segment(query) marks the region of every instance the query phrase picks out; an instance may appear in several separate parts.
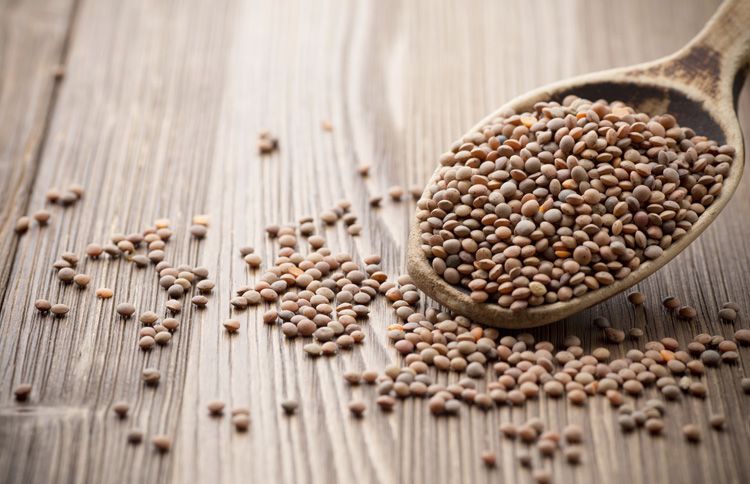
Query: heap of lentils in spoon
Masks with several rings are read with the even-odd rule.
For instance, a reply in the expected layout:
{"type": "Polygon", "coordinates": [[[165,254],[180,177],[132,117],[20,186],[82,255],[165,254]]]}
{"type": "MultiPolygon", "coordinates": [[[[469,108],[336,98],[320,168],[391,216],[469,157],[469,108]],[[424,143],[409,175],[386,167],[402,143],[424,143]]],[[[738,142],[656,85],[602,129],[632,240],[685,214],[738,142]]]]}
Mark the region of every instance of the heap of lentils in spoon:
{"type": "Polygon", "coordinates": [[[440,166],[420,199],[417,212],[423,250],[436,273],[452,284],[469,290],[472,301],[496,303],[513,311],[572,299],[625,278],[643,262],[659,258],[667,248],[685,234],[720,193],[736,150],[678,125],[674,116],[668,114],[650,117],[621,102],[592,101],[568,95],[562,103],[538,102],[531,113],[500,115],[484,127],[465,136],[440,157],[440,166]]]}

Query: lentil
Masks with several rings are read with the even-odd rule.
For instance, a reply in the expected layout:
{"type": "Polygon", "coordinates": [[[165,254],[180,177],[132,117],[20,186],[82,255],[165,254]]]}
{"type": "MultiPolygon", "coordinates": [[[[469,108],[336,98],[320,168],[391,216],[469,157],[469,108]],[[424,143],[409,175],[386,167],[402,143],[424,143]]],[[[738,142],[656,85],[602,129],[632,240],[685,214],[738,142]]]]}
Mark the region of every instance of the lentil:
{"type": "Polygon", "coordinates": [[[126,418],[129,411],[129,403],[121,401],[113,404],[112,409],[117,416],[122,419],[126,418]]]}
{"type": "Polygon", "coordinates": [[[223,322],[223,324],[224,328],[230,333],[234,333],[238,331],[240,327],[240,321],[235,319],[230,319],[223,322]]]}
{"type": "Polygon", "coordinates": [[[724,429],[726,420],[724,414],[714,414],[709,417],[709,423],[713,429],[720,431],[724,429]]]}
{"type": "Polygon", "coordinates": [[[496,466],[496,457],[495,453],[489,450],[488,450],[481,452],[481,459],[485,465],[486,466],[490,468],[492,468],[496,466]]]}
{"type": "Polygon", "coordinates": [[[17,386],[14,390],[14,395],[16,400],[20,402],[27,401],[32,391],[32,385],[28,383],[22,383],[17,386]]]}
{"type": "Polygon", "coordinates": [[[128,318],[132,316],[135,312],[135,306],[130,303],[121,303],[116,306],[116,312],[124,318],[128,318]]]}
{"type": "Polygon", "coordinates": [[[145,383],[152,386],[158,385],[161,375],[157,369],[153,368],[145,368],[142,373],[142,378],[145,383]]]}
{"type": "Polygon", "coordinates": [[[284,401],[281,404],[282,409],[286,415],[292,415],[296,413],[298,406],[298,401],[289,399],[284,401]]]}
{"type": "Polygon", "coordinates": [[[129,444],[136,445],[141,443],[145,434],[141,430],[137,429],[130,429],[127,435],[127,441],[129,444]]]}
{"type": "Polygon", "coordinates": [[[581,447],[576,445],[577,446],[569,446],[564,449],[564,455],[568,463],[575,465],[580,463],[582,459],[582,455],[583,451],[582,451],[581,447]]]}
{"type": "Polygon", "coordinates": [[[86,288],[89,283],[91,279],[92,278],[88,275],[84,274],[76,274],[73,278],[73,282],[80,288],[86,288]]]}
{"type": "Polygon", "coordinates": [[[36,300],[34,305],[37,310],[42,313],[47,312],[51,309],[52,306],[50,302],[44,299],[40,299],[36,300]]]}
{"type": "Polygon", "coordinates": [[[53,315],[57,317],[61,317],[68,313],[70,308],[67,305],[60,303],[56,304],[53,304],[50,309],[50,311],[53,315]]]}
{"type": "Polygon", "coordinates": [[[45,210],[37,210],[31,217],[41,226],[47,225],[51,217],[50,211],[45,210]]]}
{"type": "Polygon", "coordinates": [[[245,432],[249,429],[250,423],[250,419],[248,415],[244,414],[237,414],[232,417],[232,423],[235,427],[238,432],[245,432]]]}
{"type": "Polygon", "coordinates": [[[737,318],[737,313],[734,309],[730,308],[724,308],[719,311],[719,317],[724,320],[729,321],[735,321],[737,318]]]}
{"type": "Polygon", "coordinates": [[[628,294],[628,300],[632,305],[637,306],[641,305],[644,303],[645,299],[645,295],[641,292],[633,292],[628,294]]]}
{"type": "Polygon", "coordinates": [[[349,402],[348,407],[351,413],[355,417],[361,417],[364,413],[366,409],[366,406],[364,402],[356,400],[349,402]]]}
{"type": "Polygon", "coordinates": [[[151,438],[152,443],[157,451],[164,453],[168,452],[171,448],[172,442],[168,436],[164,435],[156,435],[151,438]]]}
{"type": "Polygon", "coordinates": [[[29,217],[25,216],[21,216],[16,222],[15,227],[15,232],[19,234],[22,234],[29,230],[30,225],[30,221],[29,217]]]}
{"type": "Polygon", "coordinates": [[[220,416],[224,413],[225,403],[219,400],[213,400],[206,405],[210,415],[215,416],[220,416]]]}
{"type": "Polygon", "coordinates": [[[682,431],[684,436],[688,441],[693,443],[701,441],[701,434],[700,430],[698,426],[694,424],[688,424],[682,427],[682,431]]]}

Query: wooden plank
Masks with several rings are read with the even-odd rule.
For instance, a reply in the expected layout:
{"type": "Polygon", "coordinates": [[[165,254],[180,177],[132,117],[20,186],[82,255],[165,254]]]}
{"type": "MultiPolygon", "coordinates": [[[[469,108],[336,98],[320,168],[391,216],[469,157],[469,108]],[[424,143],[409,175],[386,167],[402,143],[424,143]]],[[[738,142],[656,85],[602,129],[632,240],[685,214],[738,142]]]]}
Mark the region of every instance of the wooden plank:
{"type": "MultiPolygon", "coordinates": [[[[422,401],[405,400],[391,416],[374,409],[374,388],[349,388],[340,377],[345,370],[380,369],[398,359],[384,332],[395,316],[384,301],[374,303],[363,347],[332,359],[311,360],[302,353],[302,341],[288,342],[277,329],[259,323],[260,309],[236,314],[243,324],[239,334],[229,338],[219,324],[231,314],[228,302],[234,288],[256,279],[236,253],[238,247],[251,243],[269,262],[276,248],[262,234],[266,224],[295,222],[348,198],[366,229],[354,240],[339,227],[322,230],[331,248],[360,256],[380,252],[389,275],[403,272],[405,241],[414,203],[385,201],[382,209],[370,210],[366,200],[393,185],[422,184],[440,152],[485,113],[525,90],[556,79],[596,69],[639,62],[671,52],[696,33],[718,4],[710,1],[687,10],[680,2],[497,2],[312,2],[83,1],[70,53],[67,78],[60,91],[31,199],[32,208],[40,206],[48,186],[77,182],[88,187],[84,202],[58,216],[46,231],[23,237],[8,269],[11,281],[0,310],[0,450],[0,474],[5,482],[468,482],[530,482],[529,472],[519,470],[516,459],[523,446],[500,439],[498,424],[541,415],[553,430],[573,421],[586,428],[585,464],[571,468],[559,458],[547,463],[558,482],[748,481],[749,400],[739,392],[738,380],[750,361],[744,349],[742,367],[723,367],[706,378],[711,391],[707,401],[684,400],[670,405],[666,437],[621,436],[610,406],[599,399],[580,409],[543,398],[524,407],[483,412],[467,407],[457,419],[434,419],[422,401]],[[119,261],[84,262],[81,268],[93,278],[87,292],[59,285],[48,266],[63,249],[81,252],[89,241],[104,242],[111,233],[139,231],[159,217],[171,217],[177,232],[166,253],[170,262],[207,266],[217,284],[207,309],[181,314],[183,324],[168,347],[145,354],[136,348],[137,323],[119,321],[112,308],[128,300],[140,310],[162,311],[165,298],[153,271],[119,261]],[[688,420],[706,424],[707,411],[723,411],[734,425],[725,433],[708,433],[700,446],[684,445],[679,427],[688,420]],[[248,434],[235,433],[227,418],[209,418],[204,405],[214,398],[251,408],[252,424],[248,434]],[[129,447],[124,439],[130,426],[175,437],[171,453],[157,456],[148,445],[129,447]],[[71,315],[59,321],[39,317],[29,305],[39,296],[71,304],[71,315]],[[200,212],[211,215],[210,235],[199,244],[185,236],[191,216],[200,212]],[[279,154],[258,158],[255,135],[267,128],[282,140],[279,154]],[[12,403],[11,388],[23,380],[36,384],[30,406],[12,403]],[[143,366],[157,366],[165,376],[156,390],[142,387],[138,375],[143,366]],[[371,404],[364,420],[350,419],[345,405],[354,396],[371,404]],[[131,402],[132,414],[126,422],[114,419],[110,405],[119,399],[131,402]],[[477,456],[485,447],[498,451],[499,468],[487,471],[477,456]],[[301,401],[300,414],[288,419],[278,405],[289,396],[301,401]],[[112,301],[95,301],[91,289],[104,285],[116,289],[112,301]],[[372,162],[373,175],[365,181],[356,175],[357,163],[372,162]],[[321,120],[332,120],[332,133],[321,131],[321,120]],[[681,28],[664,29],[666,18],[681,28]]],[[[747,179],[724,214],[691,249],[639,286],[650,297],[644,311],[635,311],[620,296],[555,326],[534,330],[533,335],[559,344],[568,333],[580,335],[587,349],[603,344],[603,336],[590,325],[594,316],[607,315],[620,327],[642,326],[650,339],[676,334],[685,339],[701,330],[730,335],[738,326],[717,322],[718,305],[731,298],[750,311],[746,276],[749,230],[735,214],[750,209],[747,179]],[[694,304],[705,319],[695,325],[677,321],[661,312],[659,297],[670,293],[694,304]]],[[[741,101],[742,122],[750,126],[750,95],[741,101]]],[[[635,344],[629,341],[612,352],[620,355],[635,344]]]]}
{"type": "Polygon", "coordinates": [[[20,216],[25,215],[39,160],[50,112],[53,106],[56,87],[62,79],[58,67],[63,64],[66,51],[69,29],[73,21],[75,6],[74,0],[31,0],[20,2],[2,0],[0,4],[0,94],[0,109],[2,124],[0,131],[0,294],[4,294],[12,263],[17,241],[14,225],[20,216]]]}

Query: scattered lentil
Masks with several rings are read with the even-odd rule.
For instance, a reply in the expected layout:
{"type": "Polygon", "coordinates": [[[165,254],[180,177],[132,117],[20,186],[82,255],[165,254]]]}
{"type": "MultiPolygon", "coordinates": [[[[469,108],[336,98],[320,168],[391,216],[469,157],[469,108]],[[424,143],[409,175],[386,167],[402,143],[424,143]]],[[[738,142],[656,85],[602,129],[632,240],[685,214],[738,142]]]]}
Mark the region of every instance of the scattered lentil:
{"type": "Polygon", "coordinates": [[[57,317],[61,317],[68,313],[70,309],[68,305],[60,303],[56,304],[53,304],[50,309],[50,311],[53,315],[57,317]]]}
{"type": "Polygon", "coordinates": [[[29,383],[22,383],[17,386],[14,390],[14,395],[16,400],[20,402],[27,401],[32,391],[33,386],[29,383]]]}
{"type": "Polygon", "coordinates": [[[112,409],[115,414],[120,418],[123,419],[127,417],[129,410],[129,403],[122,401],[120,401],[113,404],[112,409]]]}
{"type": "Polygon", "coordinates": [[[44,313],[50,311],[50,310],[52,306],[50,302],[45,299],[39,299],[37,300],[36,300],[34,305],[36,309],[40,312],[44,313]]]}
{"type": "Polygon", "coordinates": [[[35,221],[41,226],[47,225],[51,217],[50,211],[44,210],[37,210],[32,216],[35,221]]]}
{"type": "Polygon", "coordinates": [[[687,441],[695,443],[701,441],[701,434],[700,430],[698,426],[694,424],[686,424],[682,429],[683,434],[687,441]]]}
{"type": "Polygon", "coordinates": [[[244,414],[237,414],[232,417],[232,423],[235,427],[238,432],[245,432],[249,429],[250,423],[250,419],[248,415],[244,414]]]}
{"type": "Polygon", "coordinates": [[[156,450],[162,453],[166,453],[171,449],[172,443],[171,438],[167,437],[169,436],[159,434],[152,437],[151,441],[153,445],[156,450]]]}
{"type": "Polygon", "coordinates": [[[223,322],[223,324],[224,328],[230,333],[234,333],[238,331],[240,327],[240,321],[236,319],[230,319],[223,322]]]}
{"type": "Polygon", "coordinates": [[[357,400],[349,402],[348,406],[349,410],[353,416],[357,417],[361,417],[364,413],[366,409],[366,405],[363,401],[357,400]]]}
{"type": "Polygon", "coordinates": [[[18,234],[22,234],[28,231],[31,222],[29,217],[25,216],[21,216],[16,222],[15,227],[15,232],[18,234]]]}
{"type": "Polygon", "coordinates": [[[295,414],[298,408],[298,403],[296,400],[290,399],[289,399],[282,401],[281,406],[285,414],[290,415],[291,415],[295,414]]]}
{"type": "Polygon", "coordinates": [[[219,416],[223,415],[225,404],[223,401],[217,400],[213,400],[207,403],[207,408],[211,416],[219,416]]]}
{"type": "Polygon", "coordinates": [[[496,466],[496,454],[490,450],[486,450],[481,453],[481,459],[486,467],[492,468],[496,466]]]}
{"type": "Polygon", "coordinates": [[[144,434],[141,430],[137,429],[132,429],[128,431],[127,438],[128,443],[134,445],[140,444],[143,440],[144,434]]]}
{"type": "Polygon", "coordinates": [[[633,292],[628,294],[628,300],[632,305],[637,306],[641,305],[644,303],[645,299],[645,295],[641,292],[633,292]]]}
{"type": "Polygon", "coordinates": [[[136,309],[134,305],[130,303],[121,303],[116,306],[116,312],[124,318],[129,318],[135,313],[136,309]]]}

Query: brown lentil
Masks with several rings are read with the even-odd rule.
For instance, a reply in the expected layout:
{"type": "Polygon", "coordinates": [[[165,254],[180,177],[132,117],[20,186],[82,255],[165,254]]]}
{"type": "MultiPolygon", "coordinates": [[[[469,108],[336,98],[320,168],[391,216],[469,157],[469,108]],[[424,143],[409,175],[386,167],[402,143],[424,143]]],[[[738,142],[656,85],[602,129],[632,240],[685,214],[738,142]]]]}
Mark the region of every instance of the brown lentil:
{"type": "Polygon", "coordinates": [[[250,419],[248,415],[244,414],[237,414],[233,415],[231,420],[233,425],[238,432],[245,432],[249,429],[250,423],[250,419]]]}
{"type": "Polygon", "coordinates": [[[731,308],[726,307],[720,310],[718,314],[721,319],[728,321],[735,321],[737,318],[737,311],[731,308]]]}
{"type": "Polygon", "coordinates": [[[126,418],[129,411],[129,403],[121,401],[113,404],[112,409],[117,416],[122,419],[126,418]]]}
{"type": "Polygon", "coordinates": [[[35,221],[41,226],[47,225],[51,217],[50,212],[42,209],[35,212],[32,216],[35,221]]]}
{"type": "Polygon", "coordinates": [[[633,431],[636,427],[636,422],[633,416],[627,414],[623,414],[618,417],[618,423],[620,426],[622,431],[629,432],[633,431]]]}
{"type": "Polygon", "coordinates": [[[633,292],[628,294],[628,301],[633,305],[638,306],[643,304],[645,300],[645,295],[641,292],[633,292]]]}
{"type": "Polygon", "coordinates": [[[208,402],[207,407],[210,415],[215,416],[219,416],[223,415],[225,404],[223,401],[218,400],[215,400],[208,402]]]}
{"type": "Polygon", "coordinates": [[[134,445],[140,444],[143,440],[144,434],[141,430],[136,429],[132,429],[128,431],[127,438],[127,443],[134,445]]]}
{"type": "Polygon", "coordinates": [[[223,322],[223,324],[224,328],[230,333],[234,333],[238,331],[240,327],[240,321],[235,319],[230,319],[223,322]]]}
{"type": "Polygon", "coordinates": [[[161,376],[160,372],[154,368],[145,368],[142,373],[142,380],[148,385],[154,386],[158,384],[161,376]]]}
{"type": "Polygon", "coordinates": [[[35,301],[34,305],[36,309],[40,312],[48,312],[51,308],[52,306],[50,302],[44,299],[39,299],[35,301]]]}
{"type": "Polygon", "coordinates": [[[163,326],[161,331],[156,333],[154,337],[155,342],[160,345],[164,345],[168,344],[171,340],[172,336],[163,326]]]}
{"type": "Polygon", "coordinates": [[[682,429],[683,434],[686,439],[690,442],[699,442],[701,439],[701,434],[700,430],[698,426],[694,424],[686,424],[682,429]]]}
{"type": "Polygon", "coordinates": [[[678,315],[681,319],[689,320],[697,318],[697,311],[691,306],[684,305],[679,307],[677,311],[678,315]]]}
{"type": "Polygon", "coordinates": [[[124,318],[128,318],[132,316],[135,312],[135,306],[130,303],[121,303],[116,306],[116,312],[124,318]]]}
{"type": "Polygon", "coordinates": [[[579,464],[581,461],[583,452],[581,447],[577,445],[569,446],[565,448],[563,452],[567,462],[573,465],[579,464]]]}
{"type": "Polygon", "coordinates": [[[726,420],[724,414],[712,414],[709,418],[709,425],[716,430],[723,430],[725,426],[725,422],[726,420]]]}
{"type": "Polygon", "coordinates": [[[366,409],[366,404],[362,401],[357,400],[349,402],[348,406],[349,410],[354,417],[361,417],[364,413],[366,409]]]}
{"type": "Polygon", "coordinates": [[[496,455],[493,451],[489,450],[488,450],[481,452],[481,459],[483,462],[485,466],[492,468],[496,466],[496,455]]]}
{"type": "Polygon", "coordinates": [[[611,327],[605,328],[605,335],[607,340],[612,343],[619,344],[623,342],[625,338],[625,334],[624,331],[611,327]]]}
{"type": "Polygon", "coordinates": [[[14,390],[14,395],[16,400],[20,402],[27,401],[32,391],[32,385],[28,383],[22,383],[17,386],[14,390]]]}
{"type": "Polygon", "coordinates": [[[16,221],[15,228],[15,232],[19,234],[23,234],[23,233],[27,232],[30,226],[30,218],[26,216],[22,216],[16,221]]]}
{"type": "Polygon", "coordinates": [[[572,444],[577,444],[582,442],[583,438],[583,429],[578,425],[572,424],[568,424],[563,430],[563,437],[567,443],[572,444]]]}
{"type": "Polygon", "coordinates": [[[376,399],[376,403],[382,411],[386,412],[390,412],[396,404],[396,400],[389,395],[381,395],[376,399]]]}
{"type": "Polygon", "coordinates": [[[549,484],[552,480],[552,476],[550,471],[546,469],[536,469],[532,471],[532,478],[536,483],[541,484],[549,484]]]}
{"type": "Polygon", "coordinates": [[[644,425],[647,431],[653,435],[659,434],[663,431],[664,427],[664,421],[660,418],[648,418],[644,425]]]}
{"type": "Polygon", "coordinates": [[[737,343],[740,345],[746,346],[750,345],[750,329],[740,329],[735,332],[734,337],[737,343]]]}
{"type": "Polygon", "coordinates": [[[171,448],[172,442],[170,438],[165,435],[156,435],[152,437],[151,441],[157,451],[164,453],[168,452],[171,448]]]}
{"type": "Polygon", "coordinates": [[[298,408],[298,403],[296,400],[288,399],[284,400],[281,404],[282,409],[286,415],[291,415],[295,414],[298,408]]]}
{"type": "Polygon", "coordinates": [[[68,267],[64,267],[59,270],[57,274],[58,279],[63,282],[67,283],[72,282],[74,277],[76,273],[72,268],[68,267]]]}
{"type": "Polygon", "coordinates": [[[60,303],[56,304],[53,304],[50,309],[50,311],[53,315],[57,317],[61,317],[68,313],[70,308],[67,305],[60,303]]]}

